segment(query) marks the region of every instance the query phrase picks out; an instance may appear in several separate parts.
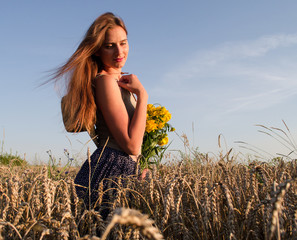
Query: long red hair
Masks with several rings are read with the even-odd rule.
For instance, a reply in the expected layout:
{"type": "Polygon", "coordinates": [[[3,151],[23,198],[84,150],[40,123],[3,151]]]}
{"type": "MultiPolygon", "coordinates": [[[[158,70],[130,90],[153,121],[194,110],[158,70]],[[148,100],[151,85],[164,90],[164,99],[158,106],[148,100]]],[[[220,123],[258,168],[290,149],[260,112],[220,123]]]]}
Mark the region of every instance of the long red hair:
{"type": "Polygon", "coordinates": [[[96,110],[97,110],[94,98],[93,80],[103,67],[99,57],[95,56],[95,55],[101,47],[104,42],[107,30],[115,26],[120,26],[127,32],[125,25],[122,19],[116,16],[112,13],[108,12],[98,17],[89,28],[77,49],[64,65],[58,68],[53,78],[57,81],[66,75],[66,94],[63,98],[62,110],[64,123],[66,130],[73,132],[79,132],[83,130],[91,131],[96,122],[96,110]]]}

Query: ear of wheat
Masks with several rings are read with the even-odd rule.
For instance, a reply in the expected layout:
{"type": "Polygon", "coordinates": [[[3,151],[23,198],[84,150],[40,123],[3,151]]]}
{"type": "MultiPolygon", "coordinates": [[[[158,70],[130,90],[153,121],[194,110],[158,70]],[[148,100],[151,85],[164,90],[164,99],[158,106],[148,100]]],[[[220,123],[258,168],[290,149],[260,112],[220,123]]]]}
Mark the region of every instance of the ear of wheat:
{"type": "Polygon", "coordinates": [[[118,208],[120,209],[116,209],[113,217],[102,237],[101,240],[105,240],[110,231],[114,226],[116,223],[121,224],[134,226],[135,228],[139,229],[142,234],[150,239],[155,240],[160,240],[164,238],[157,228],[153,226],[153,220],[149,219],[147,215],[144,215],[140,213],[140,212],[136,210],[123,208],[118,208]]]}

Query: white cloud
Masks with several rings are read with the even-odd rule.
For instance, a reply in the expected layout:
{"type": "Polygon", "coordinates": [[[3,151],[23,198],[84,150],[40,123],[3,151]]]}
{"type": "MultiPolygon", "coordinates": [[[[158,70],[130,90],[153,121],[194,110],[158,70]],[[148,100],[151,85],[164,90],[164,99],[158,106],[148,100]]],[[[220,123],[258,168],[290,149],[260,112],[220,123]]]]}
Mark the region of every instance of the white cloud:
{"type": "Polygon", "coordinates": [[[232,104],[233,108],[229,108],[226,112],[226,113],[230,113],[238,111],[244,109],[250,110],[261,109],[271,106],[278,103],[282,100],[290,97],[297,94],[297,87],[293,89],[275,89],[270,91],[258,93],[258,94],[242,97],[231,99],[234,103],[232,104]]]}
{"type": "Polygon", "coordinates": [[[297,44],[297,34],[293,34],[291,35],[281,35],[265,36],[255,40],[236,43],[236,42],[231,43],[227,43],[223,48],[221,48],[223,53],[224,53],[225,58],[240,57],[253,57],[262,56],[268,52],[274,49],[282,47],[289,47],[289,46],[297,44]]]}
{"type": "Polygon", "coordinates": [[[208,49],[203,51],[198,51],[194,57],[190,57],[190,61],[183,63],[178,63],[179,68],[174,68],[171,72],[164,75],[163,82],[169,97],[173,93],[178,93],[179,95],[191,97],[198,103],[197,108],[202,101],[219,106],[219,111],[227,113],[245,110],[256,110],[266,108],[283,101],[289,97],[297,94],[297,71],[294,63],[297,63],[297,46],[297,34],[286,35],[282,34],[279,35],[265,36],[254,40],[246,41],[225,43],[212,49],[208,49]]]}

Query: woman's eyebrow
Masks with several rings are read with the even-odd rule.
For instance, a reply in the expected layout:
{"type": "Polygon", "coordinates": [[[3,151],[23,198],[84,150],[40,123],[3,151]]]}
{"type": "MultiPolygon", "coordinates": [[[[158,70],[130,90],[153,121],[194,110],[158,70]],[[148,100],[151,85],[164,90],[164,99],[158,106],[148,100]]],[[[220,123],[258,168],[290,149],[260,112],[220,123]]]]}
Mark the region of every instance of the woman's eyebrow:
{"type": "MultiPolygon", "coordinates": [[[[127,38],[125,39],[119,41],[119,42],[123,42],[129,40],[127,38]]],[[[103,44],[113,44],[115,42],[106,42],[103,44]]]]}

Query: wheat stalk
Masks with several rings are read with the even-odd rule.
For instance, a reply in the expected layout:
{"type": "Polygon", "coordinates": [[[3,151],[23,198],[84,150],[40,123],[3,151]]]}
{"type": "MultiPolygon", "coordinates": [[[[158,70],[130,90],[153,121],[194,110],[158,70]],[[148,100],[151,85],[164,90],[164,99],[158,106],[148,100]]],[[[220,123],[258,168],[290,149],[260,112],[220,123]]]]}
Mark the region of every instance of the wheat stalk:
{"type": "Polygon", "coordinates": [[[101,240],[105,240],[108,235],[110,231],[114,226],[114,225],[118,223],[119,224],[131,225],[139,229],[142,234],[150,239],[155,240],[159,240],[164,238],[157,228],[153,226],[153,220],[149,219],[147,215],[142,215],[139,211],[131,209],[124,208],[120,208],[115,210],[114,215],[112,219],[101,238],[101,240]]]}
{"type": "Polygon", "coordinates": [[[12,223],[8,222],[6,222],[0,221],[0,225],[6,225],[12,228],[16,233],[19,238],[22,239],[21,234],[20,233],[12,223]]]}
{"type": "Polygon", "coordinates": [[[234,209],[232,201],[231,196],[230,190],[228,188],[225,184],[221,184],[222,189],[226,199],[228,208],[228,227],[230,230],[230,235],[234,236],[235,228],[235,224],[234,209]]]}
{"type": "Polygon", "coordinates": [[[162,226],[165,226],[166,222],[167,223],[170,213],[170,209],[173,202],[174,202],[173,189],[176,183],[174,180],[168,187],[165,194],[166,200],[165,198],[164,207],[164,215],[162,221],[162,226]]]}
{"type": "Polygon", "coordinates": [[[286,192],[290,186],[290,181],[288,181],[279,185],[279,189],[276,193],[276,197],[272,198],[273,209],[272,209],[269,232],[269,236],[268,239],[270,240],[272,239],[275,232],[277,229],[277,238],[281,240],[280,235],[279,222],[278,217],[279,219],[279,214],[281,211],[281,206],[283,199],[284,196],[286,192]]]}

